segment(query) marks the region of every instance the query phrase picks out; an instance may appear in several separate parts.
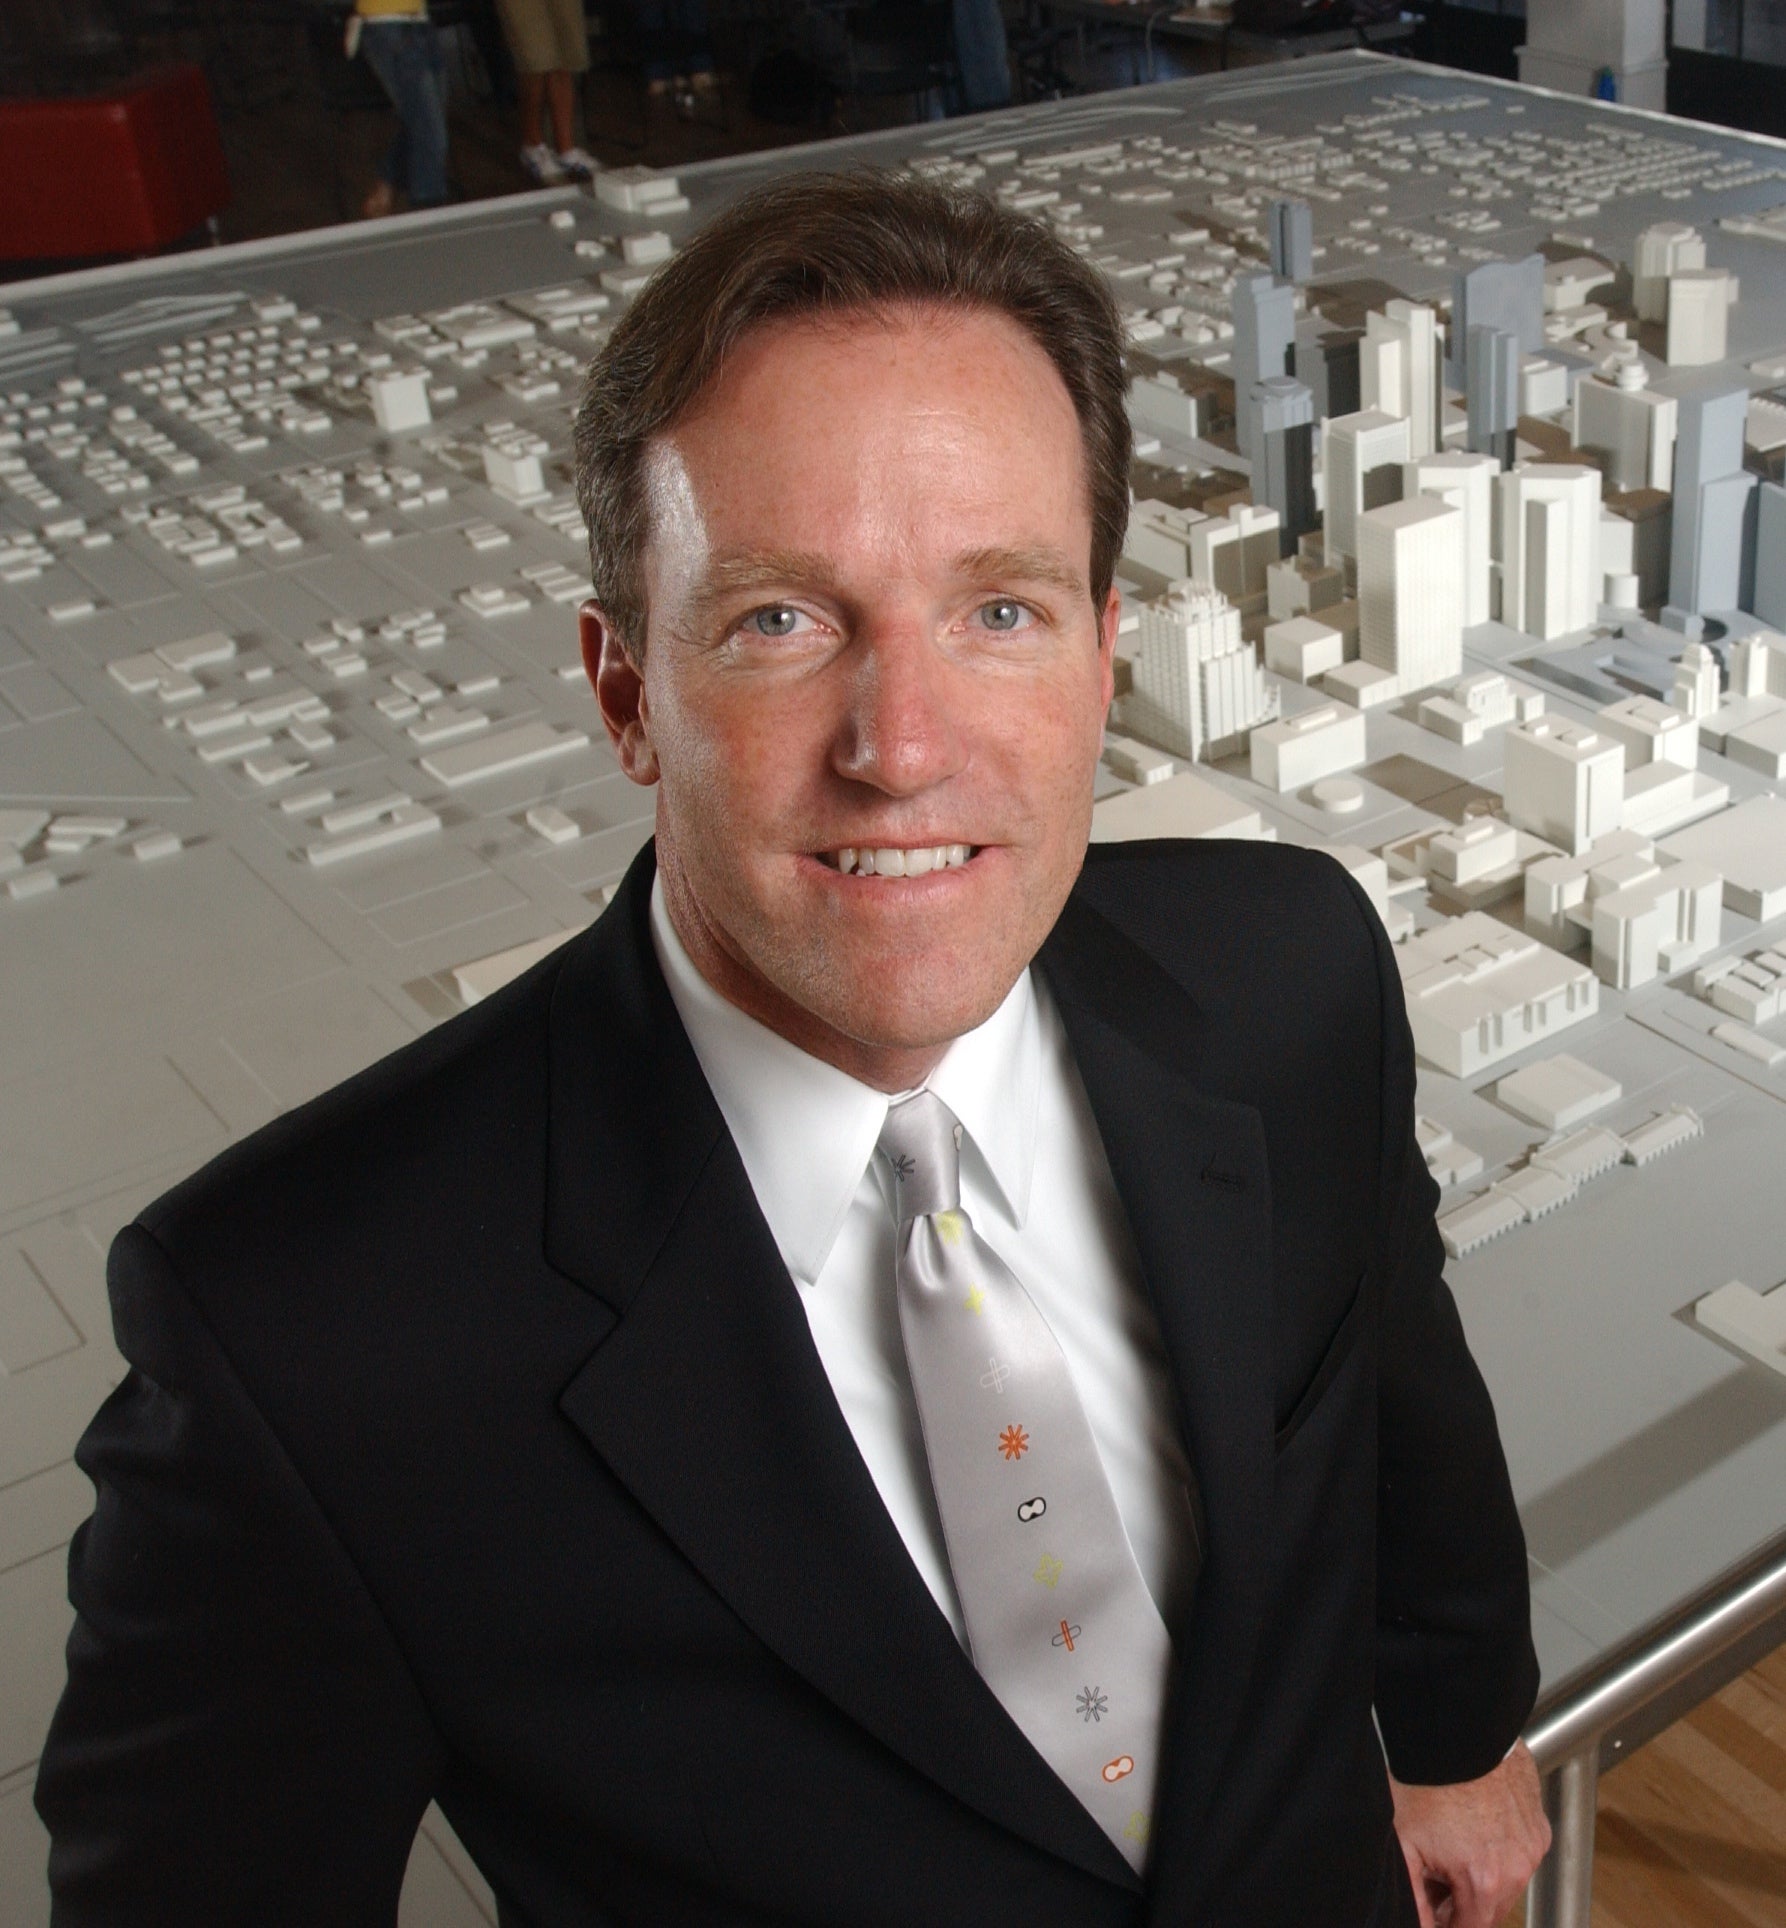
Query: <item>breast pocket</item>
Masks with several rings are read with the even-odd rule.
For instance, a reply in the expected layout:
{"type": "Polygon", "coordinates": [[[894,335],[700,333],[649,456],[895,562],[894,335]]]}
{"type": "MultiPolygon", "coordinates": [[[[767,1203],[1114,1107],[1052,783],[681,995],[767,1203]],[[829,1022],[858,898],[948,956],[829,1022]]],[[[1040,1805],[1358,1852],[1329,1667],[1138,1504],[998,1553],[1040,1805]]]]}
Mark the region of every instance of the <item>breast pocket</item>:
{"type": "Polygon", "coordinates": [[[1370,1302],[1366,1287],[1367,1275],[1360,1275],[1347,1308],[1332,1336],[1314,1373],[1296,1401],[1290,1413],[1274,1435],[1274,1451],[1280,1456],[1313,1414],[1358,1345],[1367,1319],[1370,1302]]]}

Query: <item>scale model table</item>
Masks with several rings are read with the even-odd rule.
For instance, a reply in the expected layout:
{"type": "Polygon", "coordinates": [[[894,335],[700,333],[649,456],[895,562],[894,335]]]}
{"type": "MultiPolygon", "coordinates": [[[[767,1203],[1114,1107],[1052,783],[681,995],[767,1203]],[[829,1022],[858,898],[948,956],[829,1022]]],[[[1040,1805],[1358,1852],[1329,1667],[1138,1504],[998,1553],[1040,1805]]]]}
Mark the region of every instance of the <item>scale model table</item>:
{"type": "MultiPolygon", "coordinates": [[[[1309,304],[1449,300],[1454,274],[1499,257],[1629,263],[1639,232],[1689,223],[1741,285],[1721,369],[1764,396],[1749,418],[1760,456],[1786,362],[1786,148],[1355,53],[719,163],[408,218],[0,289],[0,1176],[0,1868],[10,1919],[45,1917],[33,1770],[63,1671],[66,1542],[92,1505],[71,1448],[120,1372],[102,1286],[108,1240],[147,1200],[237,1138],[457,1011],[594,917],[648,831],[652,799],[618,773],[581,674],[573,616],[587,578],[569,477],[569,418],[581,366],[656,263],[725,200],[771,173],[868,157],[975,182],[1052,220],[1105,268],[1125,308],[1141,374],[1220,379],[1237,270],[1258,265],[1276,198],[1313,207],[1309,304]]],[[[1156,822],[1333,847],[1374,884],[1406,947],[1562,973],[1581,993],[1564,1033],[1491,1048],[1470,1067],[1422,1073],[1423,1131],[1460,1256],[1448,1272],[1498,1408],[1528,1537],[1545,1693],[1553,1695],[1786,1526],[1786,1373],[1734,1340],[1694,1310],[1727,1284],[1764,1295],[1786,1277],[1786,1024],[1768,990],[1786,963],[1786,854],[1777,768],[1699,748],[1695,780],[1723,803],[1688,830],[1725,884],[1718,939],[1683,967],[1621,991],[1562,947],[1526,944],[1516,900],[1448,895],[1419,852],[1446,833],[1493,836],[1508,728],[1472,731],[1412,700],[1358,710],[1344,777],[1264,784],[1245,755],[1179,772],[1156,744],[1116,741],[1100,784],[1099,835],[1156,822]]],[[[1550,642],[1486,621],[1464,632],[1465,671],[1505,680],[1494,700],[1586,728],[1607,703],[1677,674],[1685,635],[1607,621],[1550,642]]],[[[1137,498],[1188,503],[1246,470],[1230,449],[1144,420],[1137,498]]],[[[439,1925],[485,1918],[488,1897],[436,1814],[413,1860],[407,1919],[439,1925]]],[[[1257,670],[1280,726],[1323,706],[1312,683],[1257,670]]],[[[1121,574],[1136,599],[1159,598],[1170,575],[1135,537],[1121,574]]],[[[1305,753],[1313,727],[1270,739],[1280,760],[1305,753]]],[[[1592,353],[1591,316],[1563,348],[1592,353]]],[[[1723,647],[1761,625],[1732,615],[1723,647]]]]}

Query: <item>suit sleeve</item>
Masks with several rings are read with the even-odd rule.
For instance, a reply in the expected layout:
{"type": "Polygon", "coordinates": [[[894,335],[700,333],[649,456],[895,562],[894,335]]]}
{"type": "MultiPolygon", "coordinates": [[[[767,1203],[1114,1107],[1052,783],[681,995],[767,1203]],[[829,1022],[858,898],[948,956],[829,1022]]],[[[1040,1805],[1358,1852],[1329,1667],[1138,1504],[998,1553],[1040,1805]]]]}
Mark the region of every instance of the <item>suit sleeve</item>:
{"type": "Polygon", "coordinates": [[[1380,1282],[1378,1565],[1376,1709],[1391,1771],[1409,1783],[1442,1784],[1474,1779],[1495,1767],[1518,1736],[1537,1697],[1538,1669],[1531,1639],[1527,1556],[1493,1407],[1443,1276],[1444,1251],[1434,1218],[1439,1195],[1414,1138],[1415,1064],[1399,973],[1381,922],[1353,886],[1375,944],[1383,1039],[1383,1155],[1376,1272],[1380,1282]]]}
{"type": "Polygon", "coordinates": [[[71,1545],[69,1679],[44,1750],[36,1801],[52,1836],[50,1875],[56,1928],[90,1924],[392,1924],[413,1838],[440,1769],[442,1749],[390,1633],[315,1501],[252,1403],[160,1245],[138,1225],[115,1241],[108,1273],[118,1343],[133,1368],[100,1410],[75,1454],[96,1488],[95,1512],[71,1545]]]}

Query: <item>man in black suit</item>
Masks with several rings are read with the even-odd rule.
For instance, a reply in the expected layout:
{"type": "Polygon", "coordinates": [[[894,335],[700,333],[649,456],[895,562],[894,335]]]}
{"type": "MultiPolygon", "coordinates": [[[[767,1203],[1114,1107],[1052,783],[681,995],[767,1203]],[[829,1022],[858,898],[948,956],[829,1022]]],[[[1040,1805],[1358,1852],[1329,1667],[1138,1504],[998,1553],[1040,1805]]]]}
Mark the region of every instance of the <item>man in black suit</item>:
{"type": "MultiPolygon", "coordinates": [[[[1488,1924],[1522,1888],[1548,1838],[1519,1730],[1536,1692],[1523,1551],[1491,1408],[1442,1280],[1432,1185],[1412,1140],[1413,1060],[1391,948],[1363,896],[1324,855],[1228,842],[1085,849],[1113,661],[1129,447],[1118,318],[1097,276],[1038,226],[909,180],[808,177],[764,190],[709,227],[640,297],[592,372],[577,431],[596,598],[582,611],[585,660],[625,772],[658,788],[657,835],[598,924],[499,995],[229,1152],[119,1235],[110,1273],[117,1337],[133,1368],[82,1441],[97,1508],[72,1548],[70,1677],[39,1776],[59,1923],[388,1923],[418,1818],[437,1799],[516,1923],[1488,1924]],[[1167,1664],[1139,1679],[1154,1793],[1120,1833],[1069,1788],[991,1654],[985,1574],[950,1514],[937,1407],[900,1350],[913,1209],[875,1143],[894,1095],[922,1090],[958,1120],[961,1207],[924,1221],[1035,1318],[1091,1444],[1071,1470],[1117,1523],[1106,1582],[1163,1627],[1167,1664]]],[[[1086,1639],[1068,1578],[1056,1661],[1086,1639]]],[[[1096,1720],[1115,1674],[1085,1681],[1077,1712],[1096,1720]]]]}

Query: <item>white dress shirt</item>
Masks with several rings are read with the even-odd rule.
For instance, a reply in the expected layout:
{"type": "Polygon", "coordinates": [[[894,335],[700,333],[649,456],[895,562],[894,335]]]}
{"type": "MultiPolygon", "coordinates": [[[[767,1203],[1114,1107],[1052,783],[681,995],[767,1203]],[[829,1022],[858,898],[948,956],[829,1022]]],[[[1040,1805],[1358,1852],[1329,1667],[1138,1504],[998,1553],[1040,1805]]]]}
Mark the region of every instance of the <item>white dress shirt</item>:
{"type": "MultiPolygon", "coordinates": [[[[926,1083],[962,1124],[961,1201],[975,1228],[1027,1289],[1060,1343],[1142,1575],[1169,1628],[1176,1625],[1191,1575],[1187,1475],[1169,1367],[1106,1156],[1058,1014],[1027,969],[989,1020],[952,1043],[926,1083]]],[[[897,1314],[891,1177],[875,1150],[890,1098],[802,1050],[723,999],[698,972],[671,924],[659,882],[651,898],[652,940],[672,997],[805,1311],[824,1370],[872,1479],[916,1567],[965,1647],[965,1624],[948,1564],[897,1314]]]]}

